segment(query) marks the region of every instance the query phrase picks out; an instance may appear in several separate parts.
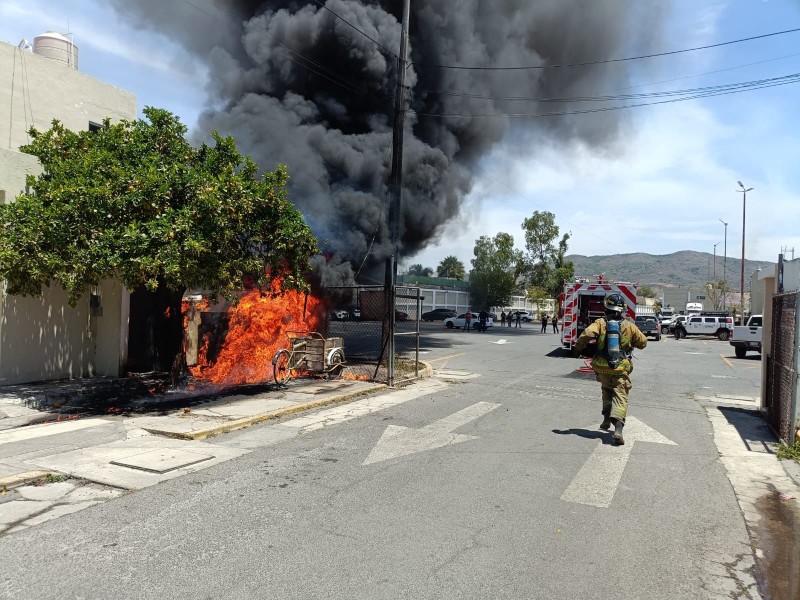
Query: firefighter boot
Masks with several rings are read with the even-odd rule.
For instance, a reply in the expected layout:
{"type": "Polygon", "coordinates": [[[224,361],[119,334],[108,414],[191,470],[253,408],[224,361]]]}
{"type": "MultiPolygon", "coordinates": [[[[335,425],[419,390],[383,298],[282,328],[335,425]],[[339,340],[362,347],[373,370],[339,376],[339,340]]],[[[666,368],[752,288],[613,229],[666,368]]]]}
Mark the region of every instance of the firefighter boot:
{"type": "Polygon", "coordinates": [[[599,427],[602,430],[609,430],[611,427],[612,423],[609,416],[604,414],[604,418],[602,422],[599,427]]]}
{"type": "Polygon", "coordinates": [[[615,429],[613,434],[612,434],[615,444],[620,445],[624,445],[624,439],[622,433],[624,425],[624,422],[618,419],[617,419],[615,423],[615,429]]]}

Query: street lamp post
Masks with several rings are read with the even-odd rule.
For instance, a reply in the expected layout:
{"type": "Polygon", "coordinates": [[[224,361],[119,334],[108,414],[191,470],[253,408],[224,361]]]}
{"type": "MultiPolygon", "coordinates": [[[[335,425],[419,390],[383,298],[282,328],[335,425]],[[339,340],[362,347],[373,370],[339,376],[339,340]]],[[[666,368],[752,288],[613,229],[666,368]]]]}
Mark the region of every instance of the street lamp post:
{"type": "Polygon", "coordinates": [[[714,250],[713,255],[713,272],[712,281],[716,281],[716,248],[719,243],[715,243],[713,246],[714,250]]]}
{"type": "Polygon", "coordinates": [[[747,189],[741,181],[737,181],[741,189],[736,191],[743,193],[743,202],[742,249],[740,291],[740,322],[744,324],[744,272],[745,250],[745,233],[746,211],[746,193],[754,189],[751,187],[747,189]]]}
{"type": "Polygon", "coordinates": [[[727,229],[728,223],[719,218],[719,221],[723,223],[724,227],[724,249],[723,272],[723,279],[724,283],[723,292],[723,310],[727,309],[726,308],[726,293],[727,281],[726,272],[727,250],[727,229]]]}

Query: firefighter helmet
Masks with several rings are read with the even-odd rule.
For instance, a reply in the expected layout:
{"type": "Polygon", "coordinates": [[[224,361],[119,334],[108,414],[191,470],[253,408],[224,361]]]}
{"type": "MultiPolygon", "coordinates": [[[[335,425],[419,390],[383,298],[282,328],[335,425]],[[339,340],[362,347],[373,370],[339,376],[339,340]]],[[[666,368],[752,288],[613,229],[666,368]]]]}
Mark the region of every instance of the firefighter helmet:
{"type": "Polygon", "coordinates": [[[607,296],[604,301],[604,305],[607,312],[617,313],[621,315],[626,309],[626,304],[622,296],[618,293],[614,293],[607,296]]]}

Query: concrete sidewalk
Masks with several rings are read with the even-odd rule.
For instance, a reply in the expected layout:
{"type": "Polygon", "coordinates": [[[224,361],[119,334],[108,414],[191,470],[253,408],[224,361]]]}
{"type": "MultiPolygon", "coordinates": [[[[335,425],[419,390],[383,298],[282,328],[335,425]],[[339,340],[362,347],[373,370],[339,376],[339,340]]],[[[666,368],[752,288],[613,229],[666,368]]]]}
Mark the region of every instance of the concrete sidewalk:
{"type": "Polygon", "coordinates": [[[49,403],[50,410],[38,410],[30,406],[43,406],[45,398],[61,397],[74,408],[80,399],[66,397],[65,386],[58,383],[0,388],[0,491],[41,479],[49,473],[69,476],[126,489],[136,489],[232,458],[238,451],[199,441],[224,432],[240,429],[260,422],[386,390],[386,385],[354,380],[323,381],[295,380],[285,388],[269,386],[235,388],[229,396],[203,399],[195,397],[167,398],[165,404],[173,408],[137,412],[130,407],[137,402],[126,402],[103,415],[91,416],[81,412],[61,413],[61,403],[49,403]]]}

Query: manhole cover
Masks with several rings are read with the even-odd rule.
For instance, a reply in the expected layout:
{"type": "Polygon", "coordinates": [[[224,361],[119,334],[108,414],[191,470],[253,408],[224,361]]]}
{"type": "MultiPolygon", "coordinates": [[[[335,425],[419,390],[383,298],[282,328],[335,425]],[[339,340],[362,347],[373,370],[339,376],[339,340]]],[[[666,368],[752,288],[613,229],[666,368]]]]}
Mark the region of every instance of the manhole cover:
{"type": "Polygon", "coordinates": [[[161,474],[212,459],[215,456],[176,449],[154,449],[122,459],[111,461],[110,464],[154,473],[161,474]]]}

